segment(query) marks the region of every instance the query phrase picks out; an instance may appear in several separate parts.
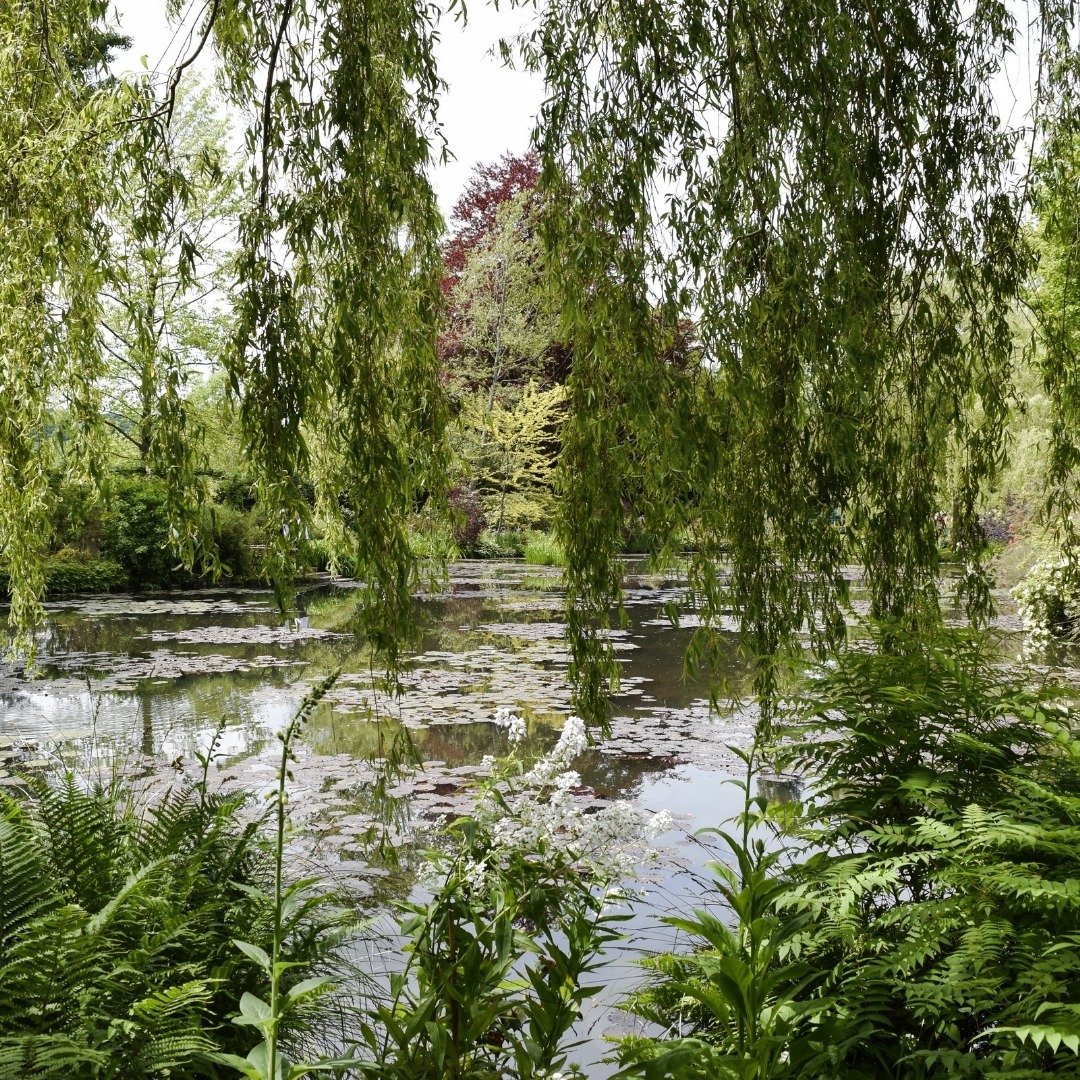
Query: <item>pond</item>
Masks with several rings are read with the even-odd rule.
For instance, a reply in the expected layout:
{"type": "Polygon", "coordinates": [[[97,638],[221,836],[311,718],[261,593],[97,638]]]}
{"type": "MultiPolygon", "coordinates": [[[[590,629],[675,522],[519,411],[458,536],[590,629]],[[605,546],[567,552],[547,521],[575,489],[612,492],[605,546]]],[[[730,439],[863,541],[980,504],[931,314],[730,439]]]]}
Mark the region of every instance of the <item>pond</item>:
{"type": "MultiPolygon", "coordinates": [[[[291,803],[304,838],[295,853],[340,878],[378,907],[415,887],[408,856],[411,844],[437,821],[467,809],[484,756],[507,753],[506,735],[492,722],[497,709],[511,708],[528,720],[528,749],[541,750],[553,742],[570,709],[561,571],[514,562],[455,563],[443,587],[416,597],[422,643],[404,664],[402,697],[387,695],[373,677],[370,651],[351,629],[360,598],[354,582],[323,583],[298,591],[295,608],[283,618],[268,591],[233,590],[77,597],[50,602],[40,639],[37,677],[15,666],[0,667],[0,784],[15,784],[4,763],[44,768],[58,760],[77,761],[82,768],[170,779],[199,769],[198,757],[218,734],[213,783],[258,791],[273,782],[277,735],[311,687],[335,669],[342,674],[306,727],[291,803]],[[423,764],[376,789],[377,763],[396,754],[423,764]],[[383,836],[406,857],[386,857],[383,836]]],[[[604,992],[591,1001],[579,1034],[588,1040],[574,1055],[592,1077],[605,1076],[603,1035],[628,1030],[611,1005],[640,975],[633,960],[644,951],[678,944],[657,918],[708,900],[704,864],[724,853],[692,833],[730,818],[742,802],[739,790],[723,782],[741,768],[729,746],[747,746],[756,720],[752,708],[729,701],[710,714],[706,687],[683,674],[683,655],[692,630],[692,612],[674,626],[665,611],[684,602],[679,576],[647,573],[645,563],[627,562],[625,581],[628,624],[611,635],[622,673],[611,739],[586,753],[575,765],[582,778],[581,797],[599,805],[618,798],[673,815],[678,827],[659,840],[663,858],[644,880],[645,896],[628,927],[630,939],[604,972],[604,992]]],[[[723,676],[736,693],[749,697],[750,672],[738,656],[732,624],[723,676]]]]}

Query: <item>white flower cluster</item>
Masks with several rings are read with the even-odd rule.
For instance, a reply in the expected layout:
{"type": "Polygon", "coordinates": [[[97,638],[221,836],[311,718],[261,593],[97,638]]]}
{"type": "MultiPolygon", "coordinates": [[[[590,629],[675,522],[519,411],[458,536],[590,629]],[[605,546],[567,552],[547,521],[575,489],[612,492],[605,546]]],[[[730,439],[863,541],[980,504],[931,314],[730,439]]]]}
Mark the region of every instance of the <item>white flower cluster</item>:
{"type": "Polygon", "coordinates": [[[494,721],[497,726],[507,730],[510,743],[515,745],[527,736],[527,725],[525,720],[507,708],[501,708],[494,714],[494,721]]]}
{"type": "MultiPolygon", "coordinates": [[[[502,862],[513,852],[536,854],[558,851],[577,863],[598,882],[608,884],[631,877],[638,866],[655,855],[647,847],[647,842],[673,827],[671,816],[666,812],[652,814],[620,800],[589,814],[574,793],[582,785],[579,774],[568,767],[587,745],[586,727],[579,717],[569,717],[555,747],[514,783],[505,800],[490,794],[478,803],[475,818],[486,826],[494,842],[484,861],[497,860],[502,862]]],[[[483,864],[471,863],[466,866],[466,875],[473,888],[483,887],[483,864]]]]}
{"type": "Polygon", "coordinates": [[[1056,629],[1080,620],[1080,598],[1075,567],[1066,557],[1058,560],[1038,563],[1030,570],[1024,580],[1013,592],[1026,635],[1025,652],[1029,654],[1043,650],[1052,643],[1056,629]]]}

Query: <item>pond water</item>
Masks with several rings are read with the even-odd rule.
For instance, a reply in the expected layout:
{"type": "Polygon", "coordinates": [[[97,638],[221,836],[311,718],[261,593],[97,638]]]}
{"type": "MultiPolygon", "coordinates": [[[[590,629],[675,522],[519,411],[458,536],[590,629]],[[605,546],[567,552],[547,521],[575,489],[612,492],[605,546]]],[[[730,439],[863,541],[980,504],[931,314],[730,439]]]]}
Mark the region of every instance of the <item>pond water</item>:
{"type": "MultiPolygon", "coordinates": [[[[48,603],[35,678],[16,666],[0,667],[0,785],[17,783],[10,767],[45,767],[59,760],[161,780],[200,769],[197,758],[218,734],[213,783],[258,791],[273,782],[277,735],[311,687],[335,669],[342,674],[305,729],[291,805],[304,836],[295,853],[348,882],[378,907],[415,886],[408,855],[411,841],[439,820],[467,809],[483,756],[507,753],[506,735],[492,722],[496,709],[511,708],[528,720],[528,749],[550,746],[570,710],[561,571],[513,562],[461,562],[451,567],[444,587],[416,598],[423,643],[406,660],[401,697],[385,694],[373,677],[370,652],[351,627],[360,597],[353,582],[322,583],[298,592],[295,609],[283,618],[267,590],[233,590],[77,597],[48,603]],[[389,787],[376,788],[377,762],[406,752],[424,767],[396,775],[389,787]],[[390,859],[378,836],[407,853],[390,859]]],[[[577,761],[585,798],[600,806],[617,798],[673,814],[678,827],[660,839],[663,860],[648,875],[625,942],[603,974],[605,991],[589,1004],[575,1057],[593,1078],[605,1076],[603,1035],[629,1030],[610,1006],[640,975],[633,960],[646,951],[678,944],[657,917],[709,901],[704,863],[725,853],[692,833],[722,823],[742,805],[739,791],[724,781],[741,768],[729,747],[749,744],[755,719],[752,708],[727,701],[710,714],[706,686],[683,675],[683,655],[692,631],[692,613],[675,627],[664,612],[684,599],[678,576],[646,573],[645,564],[629,561],[625,579],[628,625],[611,636],[623,671],[611,738],[577,761]]],[[[738,657],[733,631],[722,674],[736,694],[749,695],[750,672],[738,657]]]]}

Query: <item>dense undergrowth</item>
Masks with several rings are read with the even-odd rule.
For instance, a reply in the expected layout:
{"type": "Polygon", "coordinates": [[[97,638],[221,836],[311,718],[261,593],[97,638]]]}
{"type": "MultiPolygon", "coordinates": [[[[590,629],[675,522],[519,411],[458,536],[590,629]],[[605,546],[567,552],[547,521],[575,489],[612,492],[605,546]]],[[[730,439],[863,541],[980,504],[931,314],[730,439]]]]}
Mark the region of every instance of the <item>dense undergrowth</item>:
{"type": "MultiPolygon", "coordinates": [[[[1033,685],[1029,669],[1004,667],[994,643],[967,631],[939,629],[914,635],[887,624],[803,680],[801,694],[782,702],[746,760],[745,811],[722,837],[731,851],[697,910],[668,920],[696,944],[692,951],[646,959],[646,980],[624,1007],[654,1027],[614,1048],[623,1076],[699,1078],[1043,1077],[1080,1074],[1080,764],[1074,704],[1059,688],[1033,685]],[[753,787],[764,764],[803,775],[809,795],[803,802],[774,802],[753,787]]],[[[451,826],[429,863],[426,895],[401,912],[402,959],[379,989],[339,963],[349,897],[286,874],[288,768],[296,738],[318,690],[284,735],[278,785],[261,820],[200,784],[137,808],[114,787],[88,789],[69,777],[0,806],[0,1077],[296,1077],[307,1075],[488,1078],[576,1075],[566,1058],[580,1007],[603,979],[603,948],[618,935],[609,892],[629,867],[618,844],[642,838],[644,825],[627,807],[589,816],[573,805],[573,757],[584,747],[584,728],[573,720],[550,755],[534,763],[511,756],[478,799],[476,812],[451,826]]]]}
{"type": "Polygon", "coordinates": [[[1080,1074],[1080,754],[1072,705],[1050,689],[1031,690],[1022,673],[1003,672],[987,643],[957,630],[918,638],[886,626],[875,631],[872,649],[852,649],[811,681],[805,696],[786,705],[778,761],[805,774],[814,796],[802,807],[769,807],[765,799],[748,799],[743,834],[729,837],[736,864],[716,867],[718,894],[735,914],[734,922],[704,910],[678,924],[698,941],[699,952],[651,960],[652,982],[627,1007],[668,1030],[668,1038],[627,1040],[619,1050],[628,1075],[652,1077],[1036,1077],[1080,1074]]]}
{"type": "MultiPolygon", "coordinates": [[[[222,1075],[212,1054],[249,1051],[250,1034],[231,1022],[242,994],[264,992],[267,975],[234,938],[269,948],[274,933],[273,862],[258,838],[257,823],[240,815],[243,798],[218,796],[201,787],[173,791],[139,808],[115,785],[85,787],[70,773],[57,784],[35,784],[27,798],[0,797],[0,1076],[3,1080],[212,1076],[222,1075]]],[[[283,979],[290,987],[317,965],[328,966],[340,941],[340,917],[309,905],[290,914],[281,933],[290,966],[283,979]]],[[[283,1040],[303,1041],[304,1019],[281,1031],[283,1040]]]]}

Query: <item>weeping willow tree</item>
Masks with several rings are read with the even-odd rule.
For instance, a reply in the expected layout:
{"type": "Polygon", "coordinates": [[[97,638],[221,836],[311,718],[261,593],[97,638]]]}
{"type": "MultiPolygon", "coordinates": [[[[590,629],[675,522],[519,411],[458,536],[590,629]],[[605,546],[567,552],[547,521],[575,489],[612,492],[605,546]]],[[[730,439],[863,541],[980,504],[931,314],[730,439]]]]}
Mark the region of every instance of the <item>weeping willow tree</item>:
{"type": "MultiPolygon", "coordinates": [[[[990,605],[974,508],[1002,464],[1014,343],[1009,313],[1033,266],[1024,226],[1029,171],[1015,132],[1001,128],[991,89],[1017,34],[1006,6],[909,0],[886,6],[800,0],[545,0],[519,46],[522,62],[543,74],[548,91],[534,138],[543,163],[543,234],[574,362],[562,463],[561,533],[569,559],[571,641],[583,708],[603,717],[605,633],[619,602],[618,554],[627,492],[661,550],[689,529],[698,541],[689,580],[703,619],[693,655],[708,660],[723,613],[736,610],[753,653],[775,658],[806,634],[822,649],[840,639],[848,596],[843,566],[861,565],[876,615],[934,612],[937,598],[934,511],[948,504],[966,566],[962,587],[973,615],[990,605]],[[671,349],[693,324],[693,349],[671,349]]],[[[391,659],[409,624],[409,590],[416,574],[403,523],[418,507],[441,508],[445,490],[444,405],[435,354],[441,223],[427,174],[439,151],[436,7],[406,0],[210,0],[193,49],[216,48],[228,93],[247,118],[246,206],[240,226],[234,337],[225,361],[261,503],[274,522],[267,565],[282,585],[316,524],[367,582],[367,629],[391,659]],[[316,477],[315,507],[304,498],[304,476],[316,477]]],[[[127,105],[123,86],[88,91],[66,56],[102,22],[103,2],[14,0],[0,15],[4,102],[0,146],[4,185],[0,342],[4,400],[0,557],[14,580],[16,625],[31,623],[41,582],[36,553],[47,530],[47,500],[34,471],[49,401],[67,394],[92,463],[97,352],[98,206],[107,201],[110,155],[138,156],[157,169],[182,62],[160,102],[127,105]],[[134,124],[143,140],[116,134],[134,124]]],[[[1038,64],[1036,120],[1067,84],[1073,8],[1046,0],[1032,25],[1038,64]]]]}
{"type": "Polygon", "coordinates": [[[104,371],[99,335],[101,289],[106,279],[107,238],[102,215],[109,193],[111,147],[101,131],[122,125],[128,107],[126,88],[113,84],[93,85],[98,60],[103,56],[105,0],[84,0],[53,5],[14,3],[0,7],[0,564],[11,575],[11,623],[24,633],[36,618],[43,584],[41,548],[51,529],[47,461],[42,447],[51,407],[59,403],[68,409],[71,468],[94,476],[100,459],[96,381],[104,371]]]}
{"type": "MultiPolygon", "coordinates": [[[[690,585],[702,619],[690,659],[713,656],[723,615],[735,609],[747,648],[764,660],[758,687],[771,688],[773,660],[806,635],[821,649],[840,641],[849,597],[844,565],[861,566],[873,615],[936,618],[938,608],[935,510],[950,508],[964,571],[960,589],[973,617],[991,607],[976,502],[1003,464],[1015,342],[1009,315],[1034,265],[1026,236],[1028,143],[1001,125],[992,87],[1017,39],[1013,16],[1003,3],[857,3],[743,0],[617,3],[561,0],[544,8],[522,49],[527,64],[546,73],[550,92],[537,128],[549,201],[548,250],[564,294],[564,333],[574,349],[570,423],[564,433],[562,538],[568,552],[574,665],[587,709],[603,716],[605,628],[620,594],[616,564],[624,491],[632,488],[651,535],[672,539],[689,526],[699,543],[690,563],[690,585]],[[688,371],[664,362],[665,344],[687,316],[695,321],[700,362],[688,371]]],[[[1034,120],[1068,87],[1072,6],[1044,4],[1027,33],[1038,64],[1034,120]]]]}

